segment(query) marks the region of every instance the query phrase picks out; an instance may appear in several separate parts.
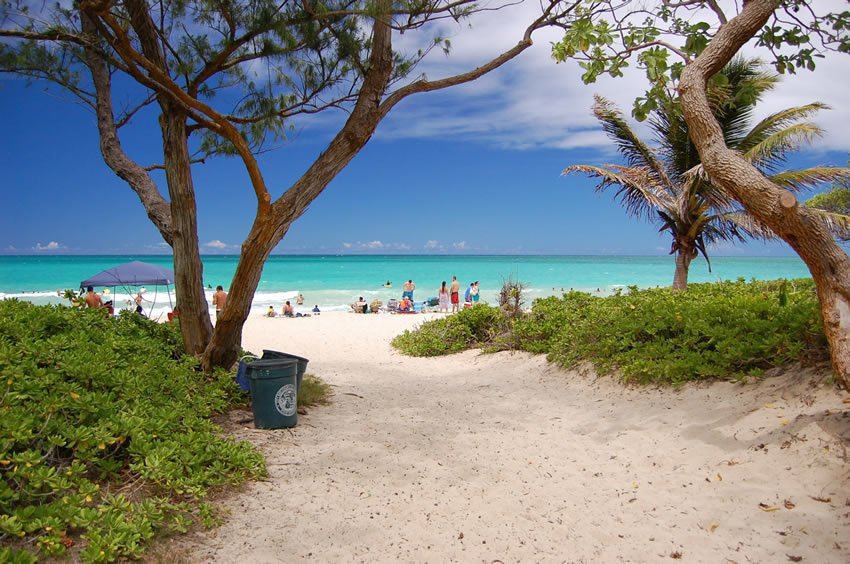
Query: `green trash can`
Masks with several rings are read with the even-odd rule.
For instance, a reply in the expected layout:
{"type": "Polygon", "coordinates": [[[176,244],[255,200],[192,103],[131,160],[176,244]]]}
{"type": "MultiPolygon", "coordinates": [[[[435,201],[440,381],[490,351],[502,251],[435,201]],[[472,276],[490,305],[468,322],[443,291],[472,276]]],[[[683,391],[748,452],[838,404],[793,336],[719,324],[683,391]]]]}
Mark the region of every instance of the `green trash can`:
{"type": "Polygon", "coordinates": [[[297,389],[300,389],[304,374],[309,360],[303,357],[288,353],[264,349],[263,351],[262,360],[283,359],[293,359],[298,362],[297,381],[297,389]]]}
{"type": "Polygon", "coordinates": [[[278,358],[251,362],[247,366],[247,375],[249,382],[252,399],[252,407],[256,428],[267,429],[289,428],[297,425],[297,380],[298,364],[296,359],[278,358]]]}

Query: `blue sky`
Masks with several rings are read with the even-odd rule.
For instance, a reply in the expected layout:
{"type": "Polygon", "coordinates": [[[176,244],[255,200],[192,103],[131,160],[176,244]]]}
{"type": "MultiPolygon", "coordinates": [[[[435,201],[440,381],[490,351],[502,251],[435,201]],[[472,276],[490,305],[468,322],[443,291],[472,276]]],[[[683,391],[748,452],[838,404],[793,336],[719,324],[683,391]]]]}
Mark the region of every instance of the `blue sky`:
{"type": "MultiPolygon", "coordinates": [[[[593,193],[594,180],[577,175],[562,178],[560,171],[570,164],[620,162],[589,111],[595,91],[615,100],[626,113],[644,86],[639,75],[583,86],[576,65],[556,65],[549,57],[549,42],[558,39],[552,33],[536,37],[535,46],[509,65],[475,83],[439,93],[419,95],[397,105],[369,143],[293,226],[276,253],[603,254],[666,255],[670,242],[651,225],[629,218],[608,194],[593,193]]],[[[94,116],[64,93],[4,76],[0,81],[0,106],[4,134],[0,139],[5,205],[0,208],[0,254],[147,254],[168,252],[132,191],[106,167],[100,156],[94,116]]],[[[828,131],[816,148],[800,154],[789,166],[846,165],[850,146],[850,109],[845,101],[850,79],[849,57],[837,55],[820,64],[819,72],[787,77],[763,106],[762,114],[819,99],[834,107],[816,120],[828,131]]],[[[254,215],[254,196],[239,160],[218,158],[194,168],[203,254],[236,253],[254,215]]],[[[470,68],[515,42],[519,36],[518,21],[526,21],[531,5],[513,8],[517,13],[489,13],[473,29],[451,28],[442,31],[454,39],[452,57],[433,52],[421,67],[431,79],[470,68]]],[[[326,143],[340,117],[331,115],[300,123],[288,144],[262,157],[264,174],[275,197],[303,172],[326,143]]],[[[154,109],[141,113],[122,134],[122,143],[130,155],[145,165],[161,162],[161,147],[154,109]]],[[[784,243],[715,248],[715,255],[792,255],[784,243]]],[[[163,175],[154,176],[164,191],[163,175]]],[[[412,41],[407,34],[397,45],[412,41]]]]}

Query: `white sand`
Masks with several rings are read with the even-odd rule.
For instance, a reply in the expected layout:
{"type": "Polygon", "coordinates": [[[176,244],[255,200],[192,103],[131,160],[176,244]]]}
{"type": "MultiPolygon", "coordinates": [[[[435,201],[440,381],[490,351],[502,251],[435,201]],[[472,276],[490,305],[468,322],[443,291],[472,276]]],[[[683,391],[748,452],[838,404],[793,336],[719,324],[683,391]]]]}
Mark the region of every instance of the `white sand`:
{"type": "Polygon", "coordinates": [[[659,562],[678,556],[689,562],[786,562],[799,555],[806,562],[850,562],[850,469],[846,448],[850,439],[850,404],[841,403],[846,396],[810,374],[789,374],[752,385],[721,383],[679,389],[626,389],[609,378],[558,370],[539,356],[520,354],[481,355],[474,351],[441,358],[408,358],[390,349],[390,338],[434,315],[379,315],[329,314],[303,319],[251,319],[245,328],[243,345],[248,350],[275,349],[309,357],[308,371],[334,385],[333,405],[311,410],[293,430],[260,431],[249,424],[233,425],[234,435],[255,442],[268,457],[269,481],[252,484],[221,502],[228,512],[222,527],[173,540],[175,553],[189,553],[188,561],[235,562],[659,562]]]}

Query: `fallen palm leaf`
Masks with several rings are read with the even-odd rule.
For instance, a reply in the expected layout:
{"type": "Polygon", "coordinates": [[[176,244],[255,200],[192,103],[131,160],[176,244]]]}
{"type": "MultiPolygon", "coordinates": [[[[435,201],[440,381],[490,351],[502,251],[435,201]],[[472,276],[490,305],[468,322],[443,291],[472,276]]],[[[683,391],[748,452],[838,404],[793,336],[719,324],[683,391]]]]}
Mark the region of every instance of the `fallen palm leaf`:
{"type": "Polygon", "coordinates": [[[777,511],[781,508],[777,506],[773,506],[763,503],[759,503],[759,508],[763,511],[768,512],[772,512],[777,511]]]}
{"type": "Polygon", "coordinates": [[[830,503],[831,501],[831,497],[811,496],[810,497],[811,499],[824,503],[830,503]]]}
{"type": "Polygon", "coordinates": [[[784,501],[784,505],[786,509],[793,509],[795,506],[795,504],[791,501],[787,499],[785,500],[784,501]]]}

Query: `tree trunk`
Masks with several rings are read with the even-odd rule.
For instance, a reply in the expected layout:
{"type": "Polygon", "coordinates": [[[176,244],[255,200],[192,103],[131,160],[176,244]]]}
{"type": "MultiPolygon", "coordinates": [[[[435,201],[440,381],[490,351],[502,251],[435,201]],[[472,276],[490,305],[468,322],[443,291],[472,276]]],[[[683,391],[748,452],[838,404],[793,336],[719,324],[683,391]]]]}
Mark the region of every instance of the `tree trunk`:
{"type": "Polygon", "coordinates": [[[676,253],[676,266],[672,288],[675,290],[686,290],[688,285],[688,280],[689,266],[693,259],[693,256],[689,249],[684,249],[680,248],[676,253]]]}
{"type": "Polygon", "coordinates": [[[703,53],[685,68],[679,87],[684,114],[691,138],[698,150],[703,166],[713,181],[724,188],[744,206],[749,213],[766,224],[795,250],[808,266],[817,287],[825,333],[830,345],[833,370],[838,381],[847,387],[850,382],[850,260],[821,221],[805,208],[798,205],[793,195],[770,182],[754,166],[726,147],[721,129],[711,111],[706,94],[706,81],[720,70],[767,21],[777,5],[774,0],[751,0],[744,3],[740,14],[722,26],[703,53]]]}
{"type": "MultiPolygon", "coordinates": [[[[115,121],[112,102],[111,77],[107,64],[98,50],[90,46],[84,48],[86,64],[91,74],[96,96],[96,113],[101,151],[104,161],[116,175],[125,180],[141,201],[151,221],[157,228],[167,244],[172,245],[171,220],[171,213],[169,205],[161,195],[158,188],[146,170],[127,155],[121,145],[115,121]]],[[[82,30],[93,38],[96,34],[96,28],[87,14],[80,10],[82,30]]]]}
{"type": "MultiPolygon", "coordinates": [[[[380,110],[380,101],[391,79],[393,67],[392,38],[389,16],[376,16],[373,28],[373,39],[369,65],[356,103],[346,123],[327,148],[300,179],[273,205],[269,206],[268,200],[258,200],[258,211],[251,231],[242,246],[240,258],[225,307],[217,321],[213,336],[205,352],[202,364],[207,373],[217,366],[228,368],[236,361],[241,345],[242,328],[249,314],[251,305],[266,259],[294,222],[369,140],[383,116],[380,110]]],[[[381,0],[377,6],[386,14],[391,5],[389,0],[381,0]]],[[[255,187],[258,192],[268,196],[265,186],[255,187]]]]}
{"type": "Polygon", "coordinates": [[[190,157],[188,147],[185,114],[168,100],[161,100],[162,113],[160,117],[165,161],[165,171],[171,201],[172,231],[173,236],[172,243],[175,279],[176,303],[185,352],[194,355],[201,355],[210,341],[213,330],[209,315],[209,308],[203,288],[203,268],[200,256],[197,229],[197,209],[191,172],[190,157]]]}
{"type": "Polygon", "coordinates": [[[242,246],[239,262],[230,287],[225,307],[217,319],[213,335],[205,352],[202,363],[204,370],[208,372],[217,366],[228,368],[236,361],[241,348],[241,339],[243,326],[248,317],[255,292],[260,280],[264,264],[271,252],[287,232],[290,224],[276,229],[272,222],[255,221],[251,231],[242,246]]]}

